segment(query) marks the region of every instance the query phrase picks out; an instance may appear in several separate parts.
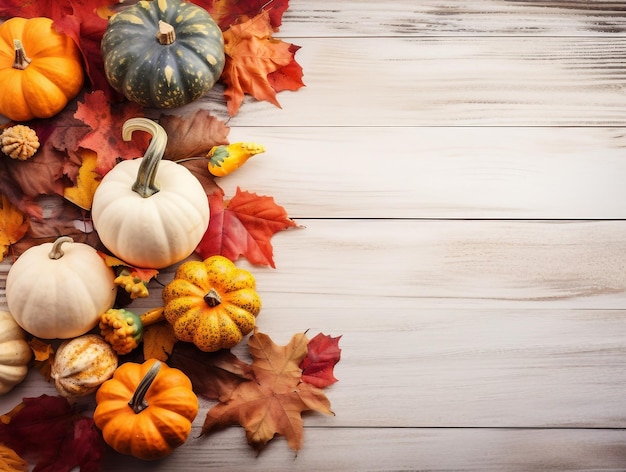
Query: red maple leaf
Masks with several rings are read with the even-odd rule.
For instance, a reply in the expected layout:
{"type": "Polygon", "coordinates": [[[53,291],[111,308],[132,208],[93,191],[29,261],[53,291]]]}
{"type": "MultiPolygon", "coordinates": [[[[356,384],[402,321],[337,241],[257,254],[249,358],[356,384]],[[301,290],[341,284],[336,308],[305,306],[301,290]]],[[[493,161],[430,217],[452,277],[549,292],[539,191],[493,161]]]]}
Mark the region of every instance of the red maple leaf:
{"type": "Polygon", "coordinates": [[[273,198],[243,191],[238,188],[234,197],[229,201],[224,201],[222,189],[217,190],[209,196],[209,204],[211,211],[209,227],[196,251],[202,258],[207,258],[213,255],[222,255],[234,261],[241,256],[246,257],[250,263],[258,265],[268,265],[275,269],[273,258],[273,250],[270,239],[276,232],[297,226],[295,222],[289,218],[285,209],[275,203],[273,198]]]}
{"type": "Polygon", "coordinates": [[[289,51],[292,55],[292,60],[285,66],[267,75],[268,82],[275,92],[279,92],[284,90],[295,91],[304,86],[302,78],[303,76],[303,69],[297,62],[295,59],[295,53],[302,47],[290,43],[289,51]]]}
{"type": "Polygon", "coordinates": [[[263,11],[268,11],[272,28],[277,29],[282,23],[282,17],[289,5],[289,0],[192,0],[192,2],[202,7],[208,11],[223,31],[227,29],[232,25],[237,24],[257,15],[263,11]]]}
{"type": "Polygon", "coordinates": [[[307,354],[300,365],[302,372],[302,380],[319,388],[324,388],[338,381],[334,376],[334,366],[339,362],[341,354],[341,350],[338,345],[341,336],[333,337],[320,333],[308,341],[307,350],[307,354]]]}
{"type": "Polygon", "coordinates": [[[95,472],[99,470],[104,454],[104,443],[100,434],[96,429],[91,418],[78,414],[65,398],[58,396],[41,395],[35,398],[24,398],[22,403],[3,416],[0,425],[0,442],[14,450],[19,456],[34,457],[38,460],[33,471],[66,472],[76,467],[80,467],[81,472],[95,472]]]}
{"type": "Polygon", "coordinates": [[[124,102],[117,104],[111,104],[102,91],[96,91],[85,95],[84,102],[78,102],[77,110],[74,117],[80,120],[90,127],[91,131],[78,142],[80,147],[94,151],[98,155],[96,171],[101,175],[105,175],[116,163],[120,159],[131,159],[142,156],[149,144],[150,136],[145,133],[134,133],[131,141],[122,141],[122,126],[125,121],[133,117],[142,116],[142,108],[137,104],[130,102],[124,102]]]}

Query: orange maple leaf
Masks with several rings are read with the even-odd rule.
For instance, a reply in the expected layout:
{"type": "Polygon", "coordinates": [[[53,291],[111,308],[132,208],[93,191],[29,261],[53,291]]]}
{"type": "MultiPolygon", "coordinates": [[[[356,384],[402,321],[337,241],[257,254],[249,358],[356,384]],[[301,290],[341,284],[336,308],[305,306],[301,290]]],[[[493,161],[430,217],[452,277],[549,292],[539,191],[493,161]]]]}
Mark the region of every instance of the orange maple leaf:
{"type": "Polygon", "coordinates": [[[259,100],[265,100],[280,108],[276,95],[276,91],[268,79],[268,75],[290,64],[293,59],[293,53],[290,44],[271,37],[273,31],[270,21],[270,16],[266,10],[251,19],[240,24],[234,25],[224,32],[226,61],[222,79],[226,86],[224,94],[227,101],[229,115],[233,116],[237,113],[246,93],[259,100]]]}
{"type": "Polygon", "coordinates": [[[245,428],[248,443],[257,450],[261,450],[276,434],[284,436],[292,450],[297,451],[302,447],[303,429],[302,411],[313,411],[332,415],[329,401],[321,389],[302,381],[302,372],[299,365],[306,356],[308,340],[304,333],[294,335],[288,344],[284,346],[276,345],[269,336],[255,331],[248,344],[253,361],[252,366],[256,379],[240,383],[232,392],[229,398],[213,407],[208,411],[201,433],[205,435],[233,424],[239,424],[245,428]]]}
{"type": "Polygon", "coordinates": [[[219,254],[234,261],[243,255],[251,264],[275,267],[273,256],[273,249],[270,239],[276,233],[291,227],[297,226],[294,220],[289,218],[285,209],[275,203],[273,197],[263,196],[237,189],[235,196],[229,201],[223,201],[223,191],[219,189],[209,196],[209,206],[211,210],[211,215],[208,229],[196,250],[203,259],[219,254]]]}
{"type": "Polygon", "coordinates": [[[4,259],[8,252],[9,247],[20,240],[26,233],[30,225],[29,220],[18,208],[11,203],[5,195],[0,194],[0,260],[4,259]]]}

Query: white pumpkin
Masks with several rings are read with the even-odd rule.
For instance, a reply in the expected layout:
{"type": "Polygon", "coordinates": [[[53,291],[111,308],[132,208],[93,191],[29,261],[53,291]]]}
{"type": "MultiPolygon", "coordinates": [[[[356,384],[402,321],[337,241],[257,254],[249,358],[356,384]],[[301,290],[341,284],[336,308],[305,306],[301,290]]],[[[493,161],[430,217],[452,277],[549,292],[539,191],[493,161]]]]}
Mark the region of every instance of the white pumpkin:
{"type": "Polygon", "coordinates": [[[144,157],[120,162],[104,176],[95,192],[92,208],[92,220],[102,243],[116,256],[133,267],[160,269],[181,261],[193,253],[208,227],[210,214],[207,195],[197,178],[186,168],[172,161],[161,159],[167,143],[167,136],[164,129],[154,121],[143,118],[134,118],[125,122],[123,128],[123,139],[130,140],[133,131],[139,130],[151,133],[152,139],[144,157]]]}
{"type": "Polygon", "coordinates": [[[100,336],[95,334],[86,334],[73,339],[64,341],[57,349],[51,368],[51,377],[54,381],[55,387],[62,396],[69,397],[80,397],[95,392],[102,383],[111,378],[118,365],[118,358],[111,345],[100,336]]]}
{"type": "Polygon", "coordinates": [[[98,322],[100,315],[112,307],[116,296],[115,275],[113,269],[107,266],[94,248],[86,244],[73,242],[70,237],[60,237],[53,243],[45,243],[29,248],[15,262],[9,270],[6,282],[6,295],[8,307],[15,320],[25,331],[39,338],[48,339],[58,338],[63,339],[79,336],[92,329],[98,322]]]}
{"type": "Polygon", "coordinates": [[[10,313],[4,311],[0,311],[0,395],[6,394],[18,384],[23,381],[27,374],[29,363],[32,357],[32,351],[25,338],[25,334],[23,330],[16,322],[10,313]]]}

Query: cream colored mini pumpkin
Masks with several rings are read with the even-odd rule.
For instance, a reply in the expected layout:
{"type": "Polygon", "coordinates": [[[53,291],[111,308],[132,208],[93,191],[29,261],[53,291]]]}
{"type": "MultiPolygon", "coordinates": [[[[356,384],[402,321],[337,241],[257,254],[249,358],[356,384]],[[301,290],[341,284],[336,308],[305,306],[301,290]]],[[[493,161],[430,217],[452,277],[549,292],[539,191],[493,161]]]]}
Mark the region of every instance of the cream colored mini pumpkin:
{"type": "Polygon", "coordinates": [[[32,356],[32,351],[25,339],[25,334],[21,327],[17,324],[11,314],[5,311],[0,311],[0,395],[7,393],[15,386],[24,380],[28,372],[28,366],[32,356]]]}
{"type": "Polygon", "coordinates": [[[112,376],[118,365],[118,357],[110,345],[101,336],[94,334],[87,334],[82,336],[63,342],[56,351],[51,369],[51,376],[58,392],[65,397],[78,397],[87,395],[93,392],[104,382],[112,376]]]}
{"type": "Polygon", "coordinates": [[[92,208],[92,219],[101,241],[114,255],[133,266],[145,268],[160,269],[181,261],[193,253],[208,227],[210,214],[207,195],[197,178],[186,168],[171,161],[161,160],[167,141],[165,130],[154,121],[143,118],[132,118],[123,124],[123,139],[129,140],[134,130],[148,131],[153,137],[143,158],[122,161],[105,175],[95,192],[92,208]]]}
{"type": "Polygon", "coordinates": [[[60,237],[53,243],[46,243],[31,247],[22,254],[10,268],[6,282],[6,297],[9,310],[18,324],[27,332],[37,337],[45,339],[66,339],[82,335],[92,329],[97,323],[101,314],[113,306],[116,294],[115,278],[114,271],[106,265],[95,249],[86,244],[73,242],[70,237],[60,237]]]}

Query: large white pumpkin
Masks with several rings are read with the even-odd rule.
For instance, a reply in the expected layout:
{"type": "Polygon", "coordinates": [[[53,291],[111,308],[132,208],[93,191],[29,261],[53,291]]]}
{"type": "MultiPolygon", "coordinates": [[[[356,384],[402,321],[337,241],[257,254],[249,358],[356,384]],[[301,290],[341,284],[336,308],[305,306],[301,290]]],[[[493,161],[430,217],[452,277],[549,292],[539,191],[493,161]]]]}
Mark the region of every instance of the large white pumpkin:
{"type": "Polygon", "coordinates": [[[101,314],[113,306],[116,295],[115,275],[113,269],[107,266],[94,248],[86,244],[73,242],[70,237],[60,237],[53,243],[45,243],[29,248],[15,262],[9,270],[6,282],[6,295],[8,307],[16,322],[27,332],[37,337],[47,339],[76,337],[85,333],[96,325],[101,314]]]}
{"type": "Polygon", "coordinates": [[[92,208],[92,221],[101,241],[114,255],[134,267],[160,269],[181,261],[193,253],[208,227],[209,213],[208,197],[198,179],[186,168],[169,160],[161,160],[167,141],[165,130],[155,122],[144,118],[133,118],[123,124],[123,139],[129,140],[133,131],[138,130],[146,131],[152,134],[152,139],[144,157],[120,162],[104,176],[95,193],[92,208]]]}

